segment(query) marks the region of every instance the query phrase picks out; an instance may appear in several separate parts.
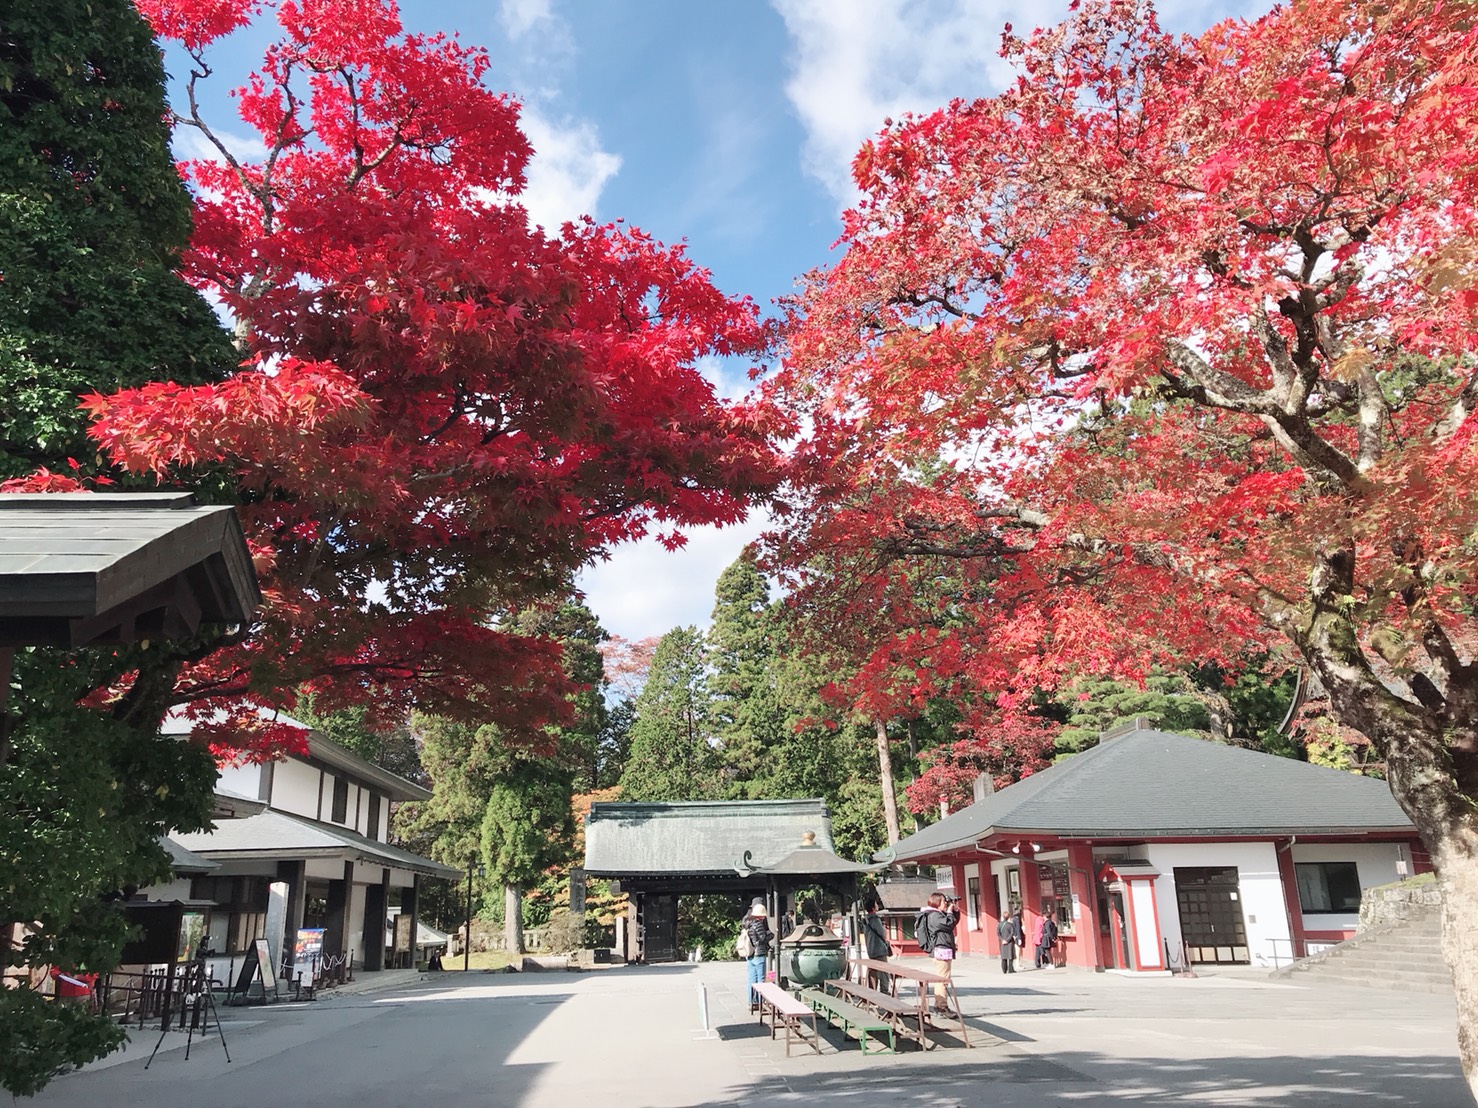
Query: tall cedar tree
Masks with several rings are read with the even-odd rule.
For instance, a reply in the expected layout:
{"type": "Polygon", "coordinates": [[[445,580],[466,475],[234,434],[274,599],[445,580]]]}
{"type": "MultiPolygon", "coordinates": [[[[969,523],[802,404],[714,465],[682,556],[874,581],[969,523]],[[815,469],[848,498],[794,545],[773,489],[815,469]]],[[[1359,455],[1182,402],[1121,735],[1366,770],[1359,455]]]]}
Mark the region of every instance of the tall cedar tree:
{"type": "Polygon", "coordinates": [[[148,27],[126,0],[10,0],[0,30],[0,396],[0,481],[42,469],[93,472],[96,446],[88,440],[79,398],[85,393],[136,386],[164,378],[192,385],[226,376],[238,361],[226,333],[207,304],[175,271],[191,230],[190,200],[170,156],[162,64],[148,27]]]}
{"type": "Polygon", "coordinates": [[[711,710],[705,677],[705,653],[702,635],[693,626],[670,630],[659,642],[644,686],[636,701],[628,760],[620,782],[623,801],[679,801],[717,799],[721,793],[718,757],[713,745],[711,710]]]}
{"type": "Polygon", "coordinates": [[[721,573],[716,584],[711,626],[706,634],[709,701],[713,731],[719,742],[729,792],[740,798],[771,794],[762,785],[784,721],[773,688],[776,655],[768,583],[757,566],[752,551],[747,550],[721,573]]]}
{"type": "MultiPolygon", "coordinates": [[[[226,375],[237,362],[228,337],[205,302],[173,270],[190,231],[190,202],[169,155],[163,68],[149,28],[125,0],[10,0],[0,21],[0,397],[0,480],[31,472],[90,475],[96,468],[79,403],[80,393],[170,378],[190,385],[226,375]]],[[[15,718],[10,744],[0,743],[0,942],[6,971],[19,965],[105,968],[115,964],[126,930],[120,914],[101,894],[150,883],[170,872],[157,838],[169,829],[198,830],[208,821],[214,766],[205,751],[158,735],[173,670],[163,651],[20,651],[9,710],[15,718]],[[105,712],[78,706],[88,692],[121,682],[132,691],[105,712]]],[[[80,1006],[52,1004],[28,984],[0,989],[0,1087],[20,1096],[35,1092],[61,1067],[88,1062],[121,1041],[118,1028],[80,1006]]]]}
{"type": "Polygon", "coordinates": [[[891,124],[853,163],[863,202],[845,217],[845,258],[806,291],[777,388],[799,419],[790,546],[797,574],[833,551],[893,559],[942,554],[991,584],[989,602],[967,605],[959,667],[982,689],[1052,688],[1073,671],[1136,677],[1154,665],[1275,647],[1317,674],[1337,720],[1366,734],[1384,758],[1393,794],[1420,830],[1436,868],[1444,902],[1443,949],[1457,985],[1461,1053],[1471,1087],[1478,1088],[1478,669],[1471,593],[1478,519],[1478,360],[1474,359],[1478,172],[1468,141],[1478,122],[1478,33],[1470,6],[1318,0],[1282,7],[1255,22],[1225,21],[1196,39],[1163,35],[1144,3],[1083,2],[1064,26],[1004,43],[1022,77],[1006,94],[891,124]]]}

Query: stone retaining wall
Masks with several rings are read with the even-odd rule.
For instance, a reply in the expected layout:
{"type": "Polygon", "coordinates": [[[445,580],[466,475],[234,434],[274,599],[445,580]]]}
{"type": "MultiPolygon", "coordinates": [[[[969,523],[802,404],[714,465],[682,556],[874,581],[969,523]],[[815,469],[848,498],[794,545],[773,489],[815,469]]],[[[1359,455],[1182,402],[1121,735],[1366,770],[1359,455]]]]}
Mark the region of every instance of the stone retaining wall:
{"type": "Polygon", "coordinates": [[[1423,875],[1390,885],[1367,889],[1363,894],[1359,916],[1358,931],[1362,932],[1402,921],[1423,918],[1434,915],[1440,910],[1441,902],[1440,892],[1433,875],[1423,875]]]}

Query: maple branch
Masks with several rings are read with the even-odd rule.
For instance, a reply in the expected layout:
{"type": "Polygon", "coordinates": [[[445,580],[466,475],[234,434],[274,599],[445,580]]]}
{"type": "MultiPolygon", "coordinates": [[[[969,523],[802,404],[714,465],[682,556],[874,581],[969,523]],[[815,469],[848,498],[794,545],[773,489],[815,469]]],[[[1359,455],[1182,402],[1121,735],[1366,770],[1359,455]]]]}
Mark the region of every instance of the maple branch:
{"type": "Polygon", "coordinates": [[[1277,410],[1272,394],[1254,388],[1233,375],[1216,368],[1182,342],[1172,340],[1167,347],[1167,355],[1170,362],[1183,376],[1172,373],[1162,366],[1161,375],[1177,396],[1210,406],[1248,414],[1267,415],[1277,410]]]}
{"type": "Polygon", "coordinates": [[[1447,415],[1433,429],[1432,433],[1434,440],[1441,442],[1455,434],[1478,407],[1478,373],[1470,373],[1465,384],[1452,401],[1447,415]]]}
{"type": "Polygon", "coordinates": [[[353,158],[351,171],[346,182],[346,189],[353,189],[370,173],[386,162],[403,141],[403,124],[408,120],[409,115],[397,120],[391,135],[384,148],[376,157],[366,161],[364,148],[360,138],[362,130],[361,106],[357,82],[353,72],[348,66],[340,66],[337,70],[343,78],[347,88],[351,107],[353,136],[352,145],[353,158]]]}

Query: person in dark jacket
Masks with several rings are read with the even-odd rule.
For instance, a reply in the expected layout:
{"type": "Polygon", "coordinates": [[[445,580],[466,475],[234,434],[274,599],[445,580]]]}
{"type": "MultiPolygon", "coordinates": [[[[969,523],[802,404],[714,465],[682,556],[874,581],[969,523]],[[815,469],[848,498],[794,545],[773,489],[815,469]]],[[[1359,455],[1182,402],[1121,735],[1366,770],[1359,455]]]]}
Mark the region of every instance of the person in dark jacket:
{"type": "MultiPolygon", "coordinates": [[[[933,972],[946,979],[950,978],[957,947],[955,932],[960,916],[957,899],[937,891],[930,896],[918,922],[918,943],[933,959],[933,972]]],[[[934,1011],[952,1018],[956,1015],[948,1006],[947,980],[934,984],[934,1011]]]]}
{"type": "Polygon", "coordinates": [[[997,932],[1000,943],[1000,955],[1002,973],[1015,973],[1014,961],[1018,944],[1020,940],[1020,920],[1015,914],[1008,914],[1000,920],[997,926],[997,932]]]}
{"type": "MultiPolygon", "coordinates": [[[[867,913],[862,922],[865,952],[868,959],[876,961],[886,961],[892,953],[891,945],[887,938],[885,926],[878,912],[878,902],[874,900],[869,903],[867,913]]],[[[875,970],[869,970],[867,981],[872,987],[882,989],[886,984],[884,975],[875,970]]]]}
{"type": "Polygon", "coordinates": [[[1053,957],[1052,950],[1057,938],[1058,928],[1050,908],[1039,919],[1036,929],[1035,941],[1036,947],[1036,968],[1047,968],[1051,966],[1053,957]]]}
{"type": "Polygon", "coordinates": [[[758,1006],[758,997],[752,986],[765,980],[768,953],[772,935],[768,922],[766,909],[762,901],[755,899],[741,923],[741,929],[748,938],[750,952],[746,960],[748,1000],[752,1011],[758,1006]]]}

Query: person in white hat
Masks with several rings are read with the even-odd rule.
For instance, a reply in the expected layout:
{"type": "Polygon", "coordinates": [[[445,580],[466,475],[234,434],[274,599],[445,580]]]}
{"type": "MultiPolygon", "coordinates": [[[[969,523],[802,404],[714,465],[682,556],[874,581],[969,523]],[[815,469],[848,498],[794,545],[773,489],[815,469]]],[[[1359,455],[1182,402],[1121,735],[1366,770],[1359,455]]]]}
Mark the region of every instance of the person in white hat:
{"type": "Polygon", "coordinates": [[[758,999],[753,986],[765,979],[768,952],[772,934],[768,922],[766,909],[762,900],[756,898],[742,921],[738,943],[738,952],[745,958],[747,966],[747,991],[750,1008],[754,1010],[758,1005],[758,999]]]}

